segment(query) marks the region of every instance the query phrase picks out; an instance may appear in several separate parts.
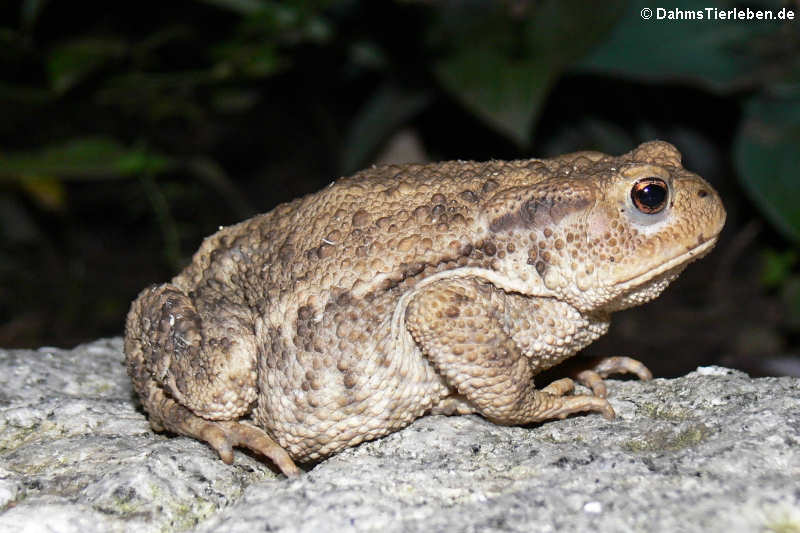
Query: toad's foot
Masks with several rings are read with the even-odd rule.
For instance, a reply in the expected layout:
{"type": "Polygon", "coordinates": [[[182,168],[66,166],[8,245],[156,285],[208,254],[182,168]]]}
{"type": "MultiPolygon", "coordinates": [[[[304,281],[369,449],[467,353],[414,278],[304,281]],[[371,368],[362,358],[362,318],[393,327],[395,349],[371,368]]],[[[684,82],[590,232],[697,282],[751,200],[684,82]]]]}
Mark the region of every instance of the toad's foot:
{"type": "Polygon", "coordinates": [[[267,457],[288,477],[298,477],[301,472],[286,451],[282,448],[260,428],[242,422],[232,421],[210,421],[195,416],[190,419],[185,419],[186,425],[182,433],[191,432],[191,436],[208,443],[219,455],[223,462],[231,465],[233,461],[233,447],[244,447],[267,457]]]}
{"type": "Polygon", "coordinates": [[[208,421],[198,418],[200,427],[196,437],[205,441],[218,452],[221,459],[227,464],[231,464],[233,460],[233,454],[232,447],[237,446],[244,447],[268,457],[287,477],[298,477],[301,472],[286,451],[281,447],[261,429],[245,423],[233,421],[208,421]]]}
{"type": "Polygon", "coordinates": [[[631,373],[636,375],[640,380],[645,381],[652,379],[652,374],[646,366],[638,360],[622,356],[603,358],[593,369],[580,372],[576,377],[577,381],[583,385],[591,389],[594,395],[600,398],[605,398],[607,395],[607,388],[603,380],[613,374],[618,374],[631,373]]]}
{"type": "Polygon", "coordinates": [[[607,400],[600,397],[579,395],[560,398],[573,392],[575,387],[573,379],[568,378],[563,378],[552,382],[540,391],[553,398],[552,403],[553,405],[547,409],[543,408],[544,415],[553,418],[564,418],[570,414],[583,411],[594,411],[599,412],[607,419],[613,419],[615,416],[613,409],[607,400]],[[555,398],[559,398],[558,402],[555,398]]]}
{"type": "Polygon", "coordinates": [[[165,396],[160,389],[154,389],[152,393],[155,401],[151,404],[158,405],[158,418],[150,416],[151,427],[157,431],[167,430],[206,442],[215,450],[225,464],[233,464],[233,447],[244,447],[267,457],[288,477],[297,477],[301,472],[286,451],[281,447],[263,430],[247,423],[235,421],[214,421],[199,417],[186,408],[165,396]]]}

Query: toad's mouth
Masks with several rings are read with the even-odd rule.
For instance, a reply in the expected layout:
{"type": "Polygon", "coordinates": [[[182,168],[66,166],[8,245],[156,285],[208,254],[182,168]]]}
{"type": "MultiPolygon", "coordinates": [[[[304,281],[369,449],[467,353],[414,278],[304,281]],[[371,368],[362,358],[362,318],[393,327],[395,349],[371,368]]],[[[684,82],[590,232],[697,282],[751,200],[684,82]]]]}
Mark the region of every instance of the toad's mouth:
{"type": "Polygon", "coordinates": [[[615,285],[624,290],[631,287],[637,287],[646,282],[657,277],[662,274],[678,267],[683,266],[700,258],[709,253],[718,240],[719,234],[716,234],[697,245],[663,263],[658,267],[622,280],[615,285]]]}

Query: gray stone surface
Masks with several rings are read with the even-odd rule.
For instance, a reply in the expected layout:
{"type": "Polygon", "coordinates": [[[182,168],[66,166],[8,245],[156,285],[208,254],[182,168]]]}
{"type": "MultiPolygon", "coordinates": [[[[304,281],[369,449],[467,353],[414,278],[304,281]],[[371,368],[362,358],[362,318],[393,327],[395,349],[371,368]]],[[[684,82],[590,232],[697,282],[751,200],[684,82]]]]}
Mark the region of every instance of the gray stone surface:
{"type": "Polygon", "coordinates": [[[286,480],[257,458],[238,452],[234,466],[224,465],[207,446],[189,439],[153,434],[134,400],[123,365],[120,339],[99,341],[73,349],[0,350],[0,531],[104,532],[109,531],[516,531],[537,532],[560,531],[720,531],[800,531],[800,380],[793,378],[751,379],[741,373],[717,367],[702,368],[682,378],[669,380],[610,382],[610,399],[619,416],[612,422],[594,414],[525,428],[496,426],[476,416],[422,418],[403,431],[347,451],[318,464],[297,480],[286,480]]]}

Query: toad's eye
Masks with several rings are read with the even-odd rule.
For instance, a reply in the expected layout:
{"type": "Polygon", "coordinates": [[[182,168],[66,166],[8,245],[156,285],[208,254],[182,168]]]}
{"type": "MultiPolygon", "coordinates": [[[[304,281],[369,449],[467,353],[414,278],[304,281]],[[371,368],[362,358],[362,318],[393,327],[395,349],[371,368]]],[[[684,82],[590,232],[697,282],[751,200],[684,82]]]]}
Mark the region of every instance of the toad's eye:
{"type": "Polygon", "coordinates": [[[654,214],[663,210],[667,204],[668,194],[668,187],[665,181],[656,177],[649,177],[638,180],[631,189],[631,198],[635,207],[644,214],[654,214]]]}

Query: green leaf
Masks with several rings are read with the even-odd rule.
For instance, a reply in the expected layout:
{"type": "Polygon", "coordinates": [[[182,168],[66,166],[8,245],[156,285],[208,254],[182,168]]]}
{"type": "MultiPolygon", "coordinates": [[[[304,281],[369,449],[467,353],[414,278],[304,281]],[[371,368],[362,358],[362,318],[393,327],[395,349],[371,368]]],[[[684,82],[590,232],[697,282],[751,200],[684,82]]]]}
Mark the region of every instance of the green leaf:
{"type": "Polygon", "coordinates": [[[241,15],[241,20],[230,39],[212,46],[212,53],[216,63],[213,69],[220,77],[229,78],[238,76],[253,78],[263,78],[274,74],[287,67],[294,56],[286,50],[303,43],[323,44],[333,36],[333,27],[321,11],[327,2],[300,0],[278,2],[274,1],[234,0],[202,0],[235,11],[241,15]]]}
{"type": "Polygon", "coordinates": [[[800,166],[800,88],[795,87],[793,93],[780,96],[761,94],[751,97],[745,106],[743,121],[734,144],[734,156],[738,177],[748,195],[773,225],[787,237],[796,243],[800,242],[800,166]]]}
{"type": "Polygon", "coordinates": [[[52,176],[64,179],[109,178],[124,177],[146,173],[157,174],[172,167],[175,163],[167,157],[142,148],[126,148],[110,138],[97,137],[71,140],[65,143],[51,146],[36,151],[0,154],[0,181],[12,181],[38,179],[43,176],[52,176]]]}
{"type": "Polygon", "coordinates": [[[329,4],[335,4],[337,0],[285,0],[281,1],[259,0],[200,0],[206,3],[242,15],[243,25],[237,32],[241,36],[259,36],[269,41],[275,41],[278,37],[299,42],[307,40],[314,42],[323,42],[330,38],[332,29],[326,18],[321,13],[329,4]],[[288,30],[287,35],[279,36],[280,32],[288,30]]]}
{"type": "Polygon", "coordinates": [[[58,92],[65,92],[79,83],[96,70],[110,61],[123,56],[127,50],[127,45],[120,40],[86,38],[61,44],[51,50],[47,59],[47,70],[49,75],[51,87],[58,92]]]}
{"type": "MultiPolygon", "coordinates": [[[[780,34],[782,21],[750,21],[710,18],[706,8],[717,8],[725,12],[724,6],[713,6],[705,0],[682,0],[671,2],[665,7],[655,7],[650,0],[636,0],[629,2],[624,16],[606,41],[596,49],[577,66],[579,70],[604,73],[618,76],[656,81],[688,80],[716,90],[730,89],[753,83],[783,62],[773,50],[786,46],[780,34]],[[670,20],[669,15],[675,16],[679,12],[694,19],[670,20]],[[643,19],[642,11],[650,8],[651,18],[643,19]]],[[[778,2],[765,2],[776,13],[781,7],[778,2]]]]}
{"type": "Polygon", "coordinates": [[[345,175],[349,174],[361,168],[378,147],[383,142],[400,127],[423,109],[431,99],[429,94],[399,88],[391,84],[387,84],[377,90],[369,99],[359,111],[355,119],[350,126],[344,141],[344,150],[340,167],[340,172],[345,175]]]}
{"type": "Polygon", "coordinates": [[[621,1],[596,3],[588,10],[583,2],[546,0],[541,2],[527,4],[529,13],[513,13],[506,3],[494,3],[489,10],[484,4],[442,9],[438,23],[432,28],[432,37],[450,51],[435,65],[435,72],[442,85],[478,116],[523,146],[528,144],[533,125],[544,100],[553,84],[564,69],[583,55],[612,28],[621,11],[621,1]]]}
{"type": "Polygon", "coordinates": [[[779,252],[771,248],[766,248],[762,254],[762,262],[761,281],[764,286],[769,287],[777,287],[782,285],[791,277],[793,268],[797,264],[798,256],[797,250],[791,249],[779,252]]]}
{"type": "Polygon", "coordinates": [[[510,61],[489,47],[459,54],[440,64],[436,73],[443,85],[457,96],[467,108],[522,146],[528,143],[534,122],[546,96],[559,71],[555,66],[544,62],[510,61]]]}

